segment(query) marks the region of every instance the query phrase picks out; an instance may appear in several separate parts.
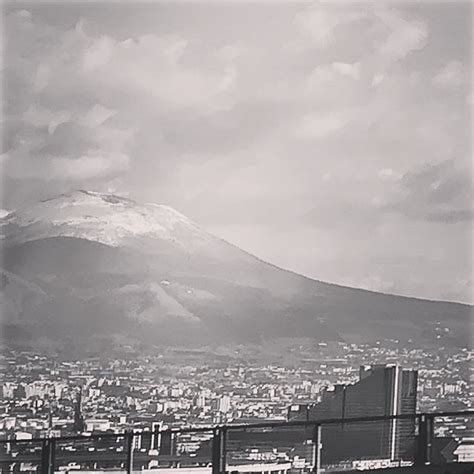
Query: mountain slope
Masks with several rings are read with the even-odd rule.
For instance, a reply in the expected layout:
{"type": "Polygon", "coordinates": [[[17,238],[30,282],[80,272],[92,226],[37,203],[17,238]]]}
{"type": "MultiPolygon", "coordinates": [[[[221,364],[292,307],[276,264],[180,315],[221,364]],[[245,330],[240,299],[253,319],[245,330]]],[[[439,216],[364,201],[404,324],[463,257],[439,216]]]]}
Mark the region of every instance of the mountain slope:
{"type": "Polygon", "coordinates": [[[255,341],[276,336],[309,336],[319,340],[373,341],[386,338],[445,344],[465,345],[469,344],[471,307],[454,303],[435,302],[352,289],[313,280],[275,267],[206,232],[188,219],[169,207],[150,204],[140,205],[128,199],[106,194],[78,191],[42,202],[26,210],[10,214],[1,220],[4,258],[0,299],[3,327],[15,335],[11,342],[32,340],[40,336],[56,341],[87,338],[93,334],[128,336],[134,340],[158,343],[206,343],[217,340],[255,341]]]}

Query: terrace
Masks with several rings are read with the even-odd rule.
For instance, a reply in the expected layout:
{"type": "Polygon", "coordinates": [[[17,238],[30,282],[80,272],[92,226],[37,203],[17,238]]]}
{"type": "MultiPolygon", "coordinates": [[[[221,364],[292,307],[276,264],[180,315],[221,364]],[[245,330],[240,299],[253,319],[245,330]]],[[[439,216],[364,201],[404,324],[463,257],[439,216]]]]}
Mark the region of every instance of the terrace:
{"type": "Polygon", "coordinates": [[[335,419],[311,421],[268,422],[256,424],[232,424],[221,426],[201,426],[186,428],[166,428],[162,426],[152,430],[129,431],[124,433],[96,432],[81,435],[41,438],[0,440],[0,465],[3,472],[38,472],[49,474],[62,472],[127,473],[139,472],[180,474],[217,473],[311,473],[372,470],[382,470],[395,474],[413,473],[428,474],[433,473],[452,474],[473,472],[474,462],[473,424],[474,410],[458,412],[428,413],[413,415],[335,419]]]}

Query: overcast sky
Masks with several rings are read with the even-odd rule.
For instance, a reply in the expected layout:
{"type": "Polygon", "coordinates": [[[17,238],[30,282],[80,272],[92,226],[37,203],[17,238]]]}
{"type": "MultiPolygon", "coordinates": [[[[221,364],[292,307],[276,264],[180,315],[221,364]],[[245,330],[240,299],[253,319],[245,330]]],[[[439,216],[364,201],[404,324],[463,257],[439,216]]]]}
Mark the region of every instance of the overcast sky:
{"type": "Polygon", "coordinates": [[[214,233],[268,261],[318,279],[380,291],[440,299],[472,301],[472,95],[471,90],[472,20],[469,2],[408,2],[363,4],[276,2],[244,3],[76,2],[34,3],[10,2],[5,8],[3,53],[4,103],[3,148],[0,163],[4,186],[3,209],[14,209],[59,192],[80,188],[113,192],[141,200],[169,204],[214,233]]]}

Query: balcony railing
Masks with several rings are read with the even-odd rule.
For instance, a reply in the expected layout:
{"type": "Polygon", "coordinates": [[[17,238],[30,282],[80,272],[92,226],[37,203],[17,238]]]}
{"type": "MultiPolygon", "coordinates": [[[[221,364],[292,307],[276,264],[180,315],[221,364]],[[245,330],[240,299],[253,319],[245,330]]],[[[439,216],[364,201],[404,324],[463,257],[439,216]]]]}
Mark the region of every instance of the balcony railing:
{"type": "Polygon", "coordinates": [[[0,439],[0,465],[3,472],[40,472],[46,474],[62,471],[105,471],[130,473],[150,469],[185,469],[214,474],[248,472],[252,465],[260,465],[263,472],[283,472],[316,473],[341,469],[361,470],[385,467],[416,466],[471,460],[467,454],[462,459],[454,452],[461,439],[467,440],[474,427],[474,410],[431,413],[412,415],[380,416],[310,421],[266,422],[255,424],[232,424],[216,426],[129,431],[120,434],[105,432],[82,435],[27,439],[0,439]]]}

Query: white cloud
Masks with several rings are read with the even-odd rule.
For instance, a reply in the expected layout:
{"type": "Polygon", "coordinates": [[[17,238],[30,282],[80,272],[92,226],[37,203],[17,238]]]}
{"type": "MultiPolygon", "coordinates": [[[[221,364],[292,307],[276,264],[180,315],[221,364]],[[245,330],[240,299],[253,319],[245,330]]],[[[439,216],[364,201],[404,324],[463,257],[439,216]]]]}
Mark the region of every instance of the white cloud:
{"type": "Polygon", "coordinates": [[[458,61],[451,61],[439,70],[433,79],[434,84],[437,86],[449,88],[456,88],[462,85],[464,81],[464,69],[462,63],[458,61]]]}
{"type": "Polygon", "coordinates": [[[63,110],[54,112],[44,107],[33,105],[32,103],[23,115],[23,119],[27,122],[38,128],[43,127],[47,127],[49,135],[52,134],[60,124],[68,122],[71,117],[71,113],[63,110]]]}
{"type": "Polygon", "coordinates": [[[296,14],[295,23],[306,36],[298,41],[294,41],[288,45],[290,51],[309,50],[315,47],[326,50],[339,40],[351,43],[349,49],[358,50],[361,58],[368,57],[372,54],[385,68],[394,61],[402,60],[414,51],[423,49],[426,44],[429,32],[427,23],[408,15],[400,9],[377,5],[345,4],[337,4],[326,2],[318,2],[296,14]],[[364,28],[358,28],[354,26],[358,23],[364,22],[364,28]],[[367,38],[369,42],[369,50],[367,46],[367,38]]]}
{"type": "Polygon", "coordinates": [[[447,160],[440,163],[428,163],[404,174],[398,183],[399,187],[398,193],[392,196],[392,200],[387,206],[391,211],[400,212],[415,219],[421,219],[432,222],[456,223],[465,221],[472,222],[474,212],[471,183],[469,171],[460,167],[454,160],[447,160]]]}
{"type": "Polygon", "coordinates": [[[56,180],[60,182],[78,183],[100,178],[112,178],[127,171],[130,165],[130,160],[128,156],[124,154],[112,152],[107,154],[92,150],[88,154],[75,158],[55,156],[41,159],[27,154],[23,155],[19,152],[8,155],[4,154],[0,162],[0,171],[5,178],[22,179],[38,179],[47,181],[56,180]]]}
{"type": "MultiPolygon", "coordinates": [[[[444,205],[435,205],[434,214],[425,212],[434,198],[446,204],[450,194],[461,187],[457,181],[431,186],[439,177],[408,189],[400,173],[408,174],[422,162],[454,156],[465,170],[467,108],[457,94],[439,94],[437,87],[459,84],[456,67],[447,66],[461,34],[444,36],[443,51],[433,51],[433,43],[423,51],[424,43],[437,37],[435,13],[396,4],[396,9],[352,2],[341,9],[329,2],[309,6],[295,4],[273,14],[270,22],[256,7],[255,17],[232,15],[232,27],[223,28],[221,22],[190,23],[174,16],[165,29],[180,34],[163,34],[162,25],[142,27],[140,18],[99,18],[81,9],[86,19],[69,30],[48,15],[14,15],[8,28],[8,78],[9,82],[7,155],[0,157],[8,187],[8,204],[35,197],[30,184],[54,194],[57,180],[65,188],[91,185],[123,194],[129,190],[135,199],[168,202],[205,225],[232,222],[231,240],[247,225],[249,250],[255,242],[255,222],[275,237],[272,244],[265,238],[254,249],[262,257],[267,250],[277,260],[289,244],[280,233],[296,227],[311,236],[292,245],[302,257],[296,266],[293,254],[282,263],[316,277],[338,278],[366,265],[352,284],[381,288],[396,280],[397,291],[411,263],[379,268],[376,261],[409,255],[417,264],[413,272],[422,275],[418,267],[428,268],[430,259],[424,248],[445,248],[442,276],[454,273],[456,255],[464,262],[463,246],[450,243],[468,216],[463,195],[455,198],[450,214],[444,205]],[[309,210],[316,203],[329,203],[319,214],[303,222],[298,210],[309,210]],[[395,222],[381,240],[377,233],[378,223],[395,222]],[[450,236],[433,239],[448,218],[450,236]],[[324,256],[313,257],[317,251],[326,254],[329,248],[333,259],[324,266],[324,256]],[[388,213],[387,205],[402,202],[404,209],[388,213]],[[288,9],[300,10],[294,22],[288,21],[288,9]],[[402,61],[417,50],[417,61],[402,61]],[[32,178],[26,186],[17,186],[21,178],[32,178]],[[408,210],[416,209],[419,214],[407,218],[408,210]],[[428,27],[433,28],[433,38],[428,37],[428,27]],[[407,236],[416,236],[408,245],[407,236]]],[[[419,286],[409,291],[429,294],[427,279],[421,278],[419,286]]],[[[440,288],[452,277],[440,276],[440,288]]]]}
{"type": "Polygon", "coordinates": [[[85,113],[79,120],[79,123],[89,127],[96,127],[104,123],[108,119],[116,114],[116,111],[107,108],[100,104],[95,104],[92,108],[85,113]]]}
{"type": "Polygon", "coordinates": [[[349,120],[349,118],[337,113],[331,113],[326,115],[310,114],[304,115],[297,123],[295,131],[296,135],[302,138],[311,138],[320,139],[332,134],[346,126],[349,120]]]}
{"type": "Polygon", "coordinates": [[[164,35],[148,34],[120,41],[107,34],[96,37],[87,32],[86,21],[79,20],[72,29],[59,31],[45,23],[32,21],[32,15],[21,12],[10,15],[8,35],[16,40],[10,43],[8,75],[16,80],[10,91],[15,105],[11,111],[26,109],[19,117],[14,115],[9,117],[11,123],[8,158],[2,159],[5,175],[16,179],[29,178],[74,181],[108,177],[127,170],[129,166],[129,152],[134,139],[136,113],[167,110],[173,113],[186,109],[201,114],[230,107],[237,76],[237,70],[234,63],[242,48],[228,48],[207,67],[186,64],[185,58],[189,45],[187,40],[178,35],[164,35]],[[135,114],[129,112],[131,107],[136,109],[135,114]],[[29,31],[24,33],[27,24],[29,31]]]}
{"type": "Polygon", "coordinates": [[[402,178],[403,174],[395,171],[391,168],[382,168],[378,173],[378,177],[383,180],[391,180],[396,181],[402,178]]]}
{"type": "Polygon", "coordinates": [[[295,22],[300,27],[308,34],[311,39],[314,46],[321,47],[326,47],[333,41],[338,27],[344,26],[361,19],[365,17],[366,13],[361,11],[349,11],[338,8],[328,8],[328,4],[323,4],[318,2],[296,15],[295,22]]]}
{"type": "Polygon", "coordinates": [[[383,74],[376,74],[375,76],[374,74],[371,84],[371,86],[375,88],[381,84],[384,81],[385,77],[383,74]]]}
{"type": "Polygon", "coordinates": [[[406,18],[398,11],[394,9],[383,8],[376,11],[375,15],[385,27],[387,32],[379,47],[380,53],[390,59],[395,60],[403,59],[409,54],[414,51],[422,49],[426,44],[428,36],[428,28],[425,22],[406,18]]]}
{"type": "Polygon", "coordinates": [[[86,72],[93,72],[107,64],[112,57],[116,45],[110,37],[104,36],[94,41],[85,51],[83,59],[83,67],[86,72]]]}
{"type": "Polygon", "coordinates": [[[50,70],[47,64],[40,64],[37,69],[34,82],[34,90],[35,92],[39,92],[45,88],[48,84],[50,79],[50,70]]]}
{"type": "Polygon", "coordinates": [[[243,56],[244,53],[248,52],[242,42],[228,44],[217,51],[216,56],[226,64],[232,64],[238,59],[243,56]]]}
{"type": "Polygon", "coordinates": [[[159,36],[150,34],[120,43],[106,37],[97,39],[91,38],[92,43],[85,53],[84,62],[87,66],[85,72],[102,74],[100,78],[90,78],[105,87],[120,91],[128,96],[135,94],[159,102],[161,106],[193,109],[202,113],[227,108],[229,103],[229,95],[237,75],[232,63],[228,61],[223,62],[217,57],[217,64],[207,69],[188,66],[182,57],[188,49],[188,42],[177,35],[159,36]]]}
{"type": "MultiPolygon", "coordinates": [[[[166,43],[163,46],[163,53],[171,63],[176,63],[180,60],[184,53],[188,45],[188,41],[181,37],[177,36],[175,37],[167,38],[165,39],[166,43]]],[[[153,45],[155,39],[152,36],[151,40],[153,45]]]]}
{"type": "Polygon", "coordinates": [[[294,93],[304,93],[309,97],[318,98],[327,96],[329,90],[333,91],[335,95],[334,99],[336,104],[342,102],[340,92],[349,91],[351,86],[347,84],[347,81],[355,81],[360,78],[361,70],[361,66],[360,62],[352,63],[334,62],[330,64],[324,64],[316,66],[305,80],[305,84],[303,89],[291,92],[294,93]]]}
{"type": "Polygon", "coordinates": [[[129,159],[127,155],[117,153],[113,153],[105,156],[98,153],[92,153],[77,159],[63,158],[54,158],[50,160],[50,172],[53,178],[60,179],[66,179],[83,180],[101,178],[117,173],[120,173],[127,170],[129,166],[129,159]]]}
{"type": "Polygon", "coordinates": [[[237,76],[237,71],[235,67],[233,66],[229,66],[224,70],[224,74],[219,84],[218,85],[218,90],[221,91],[225,91],[231,88],[235,83],[237,76]]]}
{"type": "Polygon", "coordinates": [[[349,64],[351,63],[334,62],[332,64],[332,68],[342,75],[347,76],[355,80],[359,79],[360,75],[360,62],[349,64]]]}

